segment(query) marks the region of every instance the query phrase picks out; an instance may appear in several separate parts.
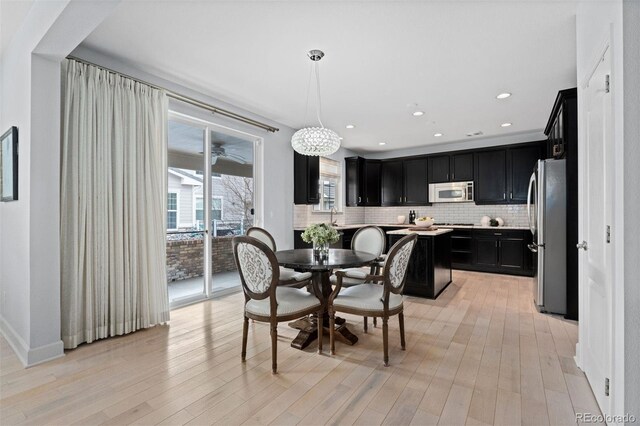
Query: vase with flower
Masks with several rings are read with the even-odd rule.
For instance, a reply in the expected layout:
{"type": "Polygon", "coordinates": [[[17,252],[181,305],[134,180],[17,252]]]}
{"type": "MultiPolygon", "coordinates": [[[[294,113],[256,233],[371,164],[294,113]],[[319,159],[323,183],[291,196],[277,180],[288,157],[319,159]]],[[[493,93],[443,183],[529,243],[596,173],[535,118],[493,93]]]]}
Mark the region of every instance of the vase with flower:
{"type": "Polygon", "coordinates": [[[331,225],[324,223],[320,223],[318,224],[313,224],[308,226],[302,234],[301,237],[304,242],[312,244],[314,257],[319,258],[325,258],[328,256],[330,244],[337,242],[340,238],[338,231],[331,225]]]}

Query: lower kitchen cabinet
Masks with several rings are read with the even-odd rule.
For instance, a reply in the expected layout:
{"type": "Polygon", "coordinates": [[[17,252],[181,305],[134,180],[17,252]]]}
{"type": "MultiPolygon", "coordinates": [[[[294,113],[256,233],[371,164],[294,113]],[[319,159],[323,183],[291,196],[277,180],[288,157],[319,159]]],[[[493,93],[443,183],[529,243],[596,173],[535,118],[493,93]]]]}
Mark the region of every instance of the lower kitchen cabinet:
{"type": "Polygon", "coordinates": [[[457,229],[451,234],[452,244],[452,268],[457,269],[531,276],[533,275],[534,263],[533,253],[530,252],[527,246],[532,240],[530,232],[526,230],[515,230],[457,229]]]}
{"type": "MultiPolygon", "coordinates": [[[[446,233],[435,236],[427,236],[419,235],[410,258],[407,272],[404,290],[403,294],[434,299],[452,282],[451,265],[451,233],[446,233]]],[[[401,239],[405,235],[390,234],[389,236],[391,246],[401,239]]]]}

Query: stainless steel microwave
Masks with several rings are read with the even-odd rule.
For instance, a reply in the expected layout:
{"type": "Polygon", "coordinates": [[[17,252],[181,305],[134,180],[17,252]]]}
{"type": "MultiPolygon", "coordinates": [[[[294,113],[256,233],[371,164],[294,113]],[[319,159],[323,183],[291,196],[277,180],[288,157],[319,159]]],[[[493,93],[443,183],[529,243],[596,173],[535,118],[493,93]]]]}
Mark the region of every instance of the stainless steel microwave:
{"type": "Polygon", "coordinates": [[[429,202],[473,202],[474,198],[473,181],[467,181],[465,182],[459,182],[439,183],[429,184],[429,202]]]}

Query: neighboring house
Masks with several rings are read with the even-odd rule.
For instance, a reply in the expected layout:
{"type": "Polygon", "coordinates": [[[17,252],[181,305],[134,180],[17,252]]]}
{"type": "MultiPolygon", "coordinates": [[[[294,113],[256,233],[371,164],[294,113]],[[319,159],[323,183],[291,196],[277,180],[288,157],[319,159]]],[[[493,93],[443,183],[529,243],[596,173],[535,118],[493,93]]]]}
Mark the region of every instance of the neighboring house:
{"type": "MultiPolygon", "coordinates": [[[[203,177],[195,171],[169,167],[168,172],[167,222],[167,230],[196,229],[204,229],[203,177]]],[[[214,174],[212,178],[212,207],[211,218],[216,225],[237,227],[241,224],[250,226],[252,219],[251,211],[253,195],[253,184],[252,179],[237,176],[214,174]]]]}

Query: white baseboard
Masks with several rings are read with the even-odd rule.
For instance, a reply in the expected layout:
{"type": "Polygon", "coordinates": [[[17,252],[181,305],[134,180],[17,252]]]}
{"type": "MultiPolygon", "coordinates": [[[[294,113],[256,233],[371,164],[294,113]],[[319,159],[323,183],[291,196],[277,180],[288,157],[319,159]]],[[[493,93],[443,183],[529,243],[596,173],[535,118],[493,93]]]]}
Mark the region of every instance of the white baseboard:
{"type": "Polygon", "coordinates": [[[581,351],[580,342],[576,343],[576,355],[574,356],[574,360],[577,366],[582,370],[582,366],[581,351]]]}
{"type": "Polygon", "coordinates": [[[35,348],[30,348],[22,338],[5,319],[4,317],[0,316],[0,332],[12,348],[21,362],[26,368],[52,360],[64,356],[64,349],[62,340],[46,345],[35,348]]]}

